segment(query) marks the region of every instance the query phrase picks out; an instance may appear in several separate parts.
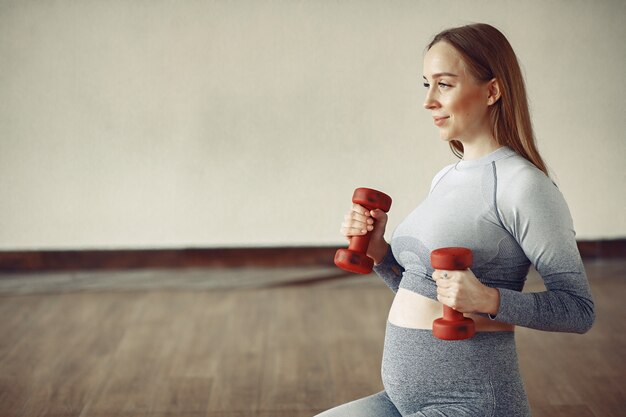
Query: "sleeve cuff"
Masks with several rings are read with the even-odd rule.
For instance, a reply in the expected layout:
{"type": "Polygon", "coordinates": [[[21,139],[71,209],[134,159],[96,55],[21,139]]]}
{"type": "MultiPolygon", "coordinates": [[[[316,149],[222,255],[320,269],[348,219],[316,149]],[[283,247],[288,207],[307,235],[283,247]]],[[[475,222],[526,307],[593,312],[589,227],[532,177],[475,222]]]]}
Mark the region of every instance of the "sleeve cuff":
{"type": "Polygon", "coordinates": [[[376,274],[379,275],[392,290],[392,291],[397,292],[404,270],[404,268],[396,261],[390,246],[387,252],[381,263],[375,265],[373,269],[376,274]]]}
{"type": "Polygon", "coordinates": [[[500,289],[498,288],[495,289],[499,292],[499,303],[498,307],[497,312],[496,314],[486,314],[486,315],[490,320],[494,321],[498,320],[498,316],[501,310],[502,302],[502,293],[500,289]]]}
{"type": "Polygon", "coordinates": [[[500,304],[496,315],[488,315],[489,318],[501,322],[529,327],[532,320],[532,314],[529,313],[533,311],[532,298],[527,296],[530,294],[524,294],[520,292],[508,289],[498,288],[500,295],[500,304]]]}

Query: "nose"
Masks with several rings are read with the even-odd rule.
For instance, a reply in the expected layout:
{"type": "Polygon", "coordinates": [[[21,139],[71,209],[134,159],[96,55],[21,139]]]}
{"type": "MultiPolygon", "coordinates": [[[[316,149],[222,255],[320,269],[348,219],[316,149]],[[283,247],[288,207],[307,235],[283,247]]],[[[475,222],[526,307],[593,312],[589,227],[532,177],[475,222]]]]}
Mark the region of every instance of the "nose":
{"type": "Polygon", "coordinates": [[[436,108],[440,106],[438,102],[433,95],[434,95],[433,89],[429,88],[426,95],[424,103],[424,108],[428,110],[431,110],[436,108]]]}

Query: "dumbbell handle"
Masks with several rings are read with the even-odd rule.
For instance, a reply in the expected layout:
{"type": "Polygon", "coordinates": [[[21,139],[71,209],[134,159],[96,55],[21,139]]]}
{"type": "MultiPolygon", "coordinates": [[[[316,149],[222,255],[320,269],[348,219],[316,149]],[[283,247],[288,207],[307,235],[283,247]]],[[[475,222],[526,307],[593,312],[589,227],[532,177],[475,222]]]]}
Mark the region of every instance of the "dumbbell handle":
{"type": "Polygon", "coordinates": [[[371,232],[367,232],[365,235],[355,236],[352,237],[349,244],[348,249],[352,251],[363,253],[367,253],[368,248],[371,237],[371,232]]]}
{"type": "Polygon", "coordinates": [[[461,321],[465,318],[464,314],[444,304],[443,309],[443,315],[444,319],[451,321],[461,321]]]}

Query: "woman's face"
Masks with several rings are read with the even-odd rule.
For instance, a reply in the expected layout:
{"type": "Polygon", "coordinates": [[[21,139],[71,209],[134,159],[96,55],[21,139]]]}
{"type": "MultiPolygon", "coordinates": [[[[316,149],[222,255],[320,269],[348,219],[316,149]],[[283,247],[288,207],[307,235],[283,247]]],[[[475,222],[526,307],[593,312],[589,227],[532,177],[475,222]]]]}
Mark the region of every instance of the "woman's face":
{"type": "Polygon", "coordinates": [[[435,125],[439,127],[441,138],[447,141],[454,139],[466,143],[470,143],[483,140],[494,140],[488,112],[489,100],[489,83],[481,82],[468,73],[461,56],[454,47],[445,42],[438,42],[429,49],[425,55],[423,68],[424,78],[424,85],[427,89],[424,107],[431,112],[435,125]]]}

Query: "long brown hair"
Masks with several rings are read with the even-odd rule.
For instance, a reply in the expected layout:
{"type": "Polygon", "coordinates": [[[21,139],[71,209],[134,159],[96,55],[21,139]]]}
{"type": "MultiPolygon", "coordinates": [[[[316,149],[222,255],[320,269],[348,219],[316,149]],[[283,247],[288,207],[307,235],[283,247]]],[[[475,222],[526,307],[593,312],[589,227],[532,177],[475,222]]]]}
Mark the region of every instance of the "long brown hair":
{"type": "MultiPolygon", "coordinates": [[[[427,47],[427,50],[437,43],[443,41],[451,45],[461,54],[470,74],[478,80],[486,82],[494,78],[499,82],[501,97],[496,103],[490,106],[490,115],[492,123],[494,137],[499,145],[508,146],[535,165],[535,166],[549,176],[546,166],[537,149],[531,121],[525,85],[517,57],[506,37],[497,29],[487,24],[474,24],[445,30],[436,35],[427,47]]],[[[459,157],[463,155],[463,144],[456,140],[451,140],[450,146],[453,153],[459,157]]]]}

